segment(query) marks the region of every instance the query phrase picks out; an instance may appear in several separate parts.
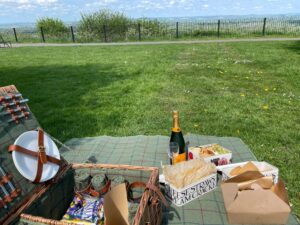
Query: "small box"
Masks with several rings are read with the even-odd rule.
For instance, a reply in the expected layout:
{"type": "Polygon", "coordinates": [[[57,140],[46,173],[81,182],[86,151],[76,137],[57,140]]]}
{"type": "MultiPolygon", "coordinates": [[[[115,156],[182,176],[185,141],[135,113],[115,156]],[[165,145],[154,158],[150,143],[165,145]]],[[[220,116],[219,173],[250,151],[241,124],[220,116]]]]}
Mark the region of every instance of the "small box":
{"type": "MultiPolygon", "coordinates": [[[[258,168],[260,173],[261,173],[265,176],[272,176],[273,178],[273,182],[276,184],[278,182],[279,170],[278,168],[264,161],[260,162],[256,161],[252,161],[253,164],[258,168]]],[[[231,170],[237,167],[238,166],[242,166],[246,164],[248,162],[243,162],[241,163],[236,163],[225,166],[224,166],[223,170],[221,167],[222,175],[222,180],[224,181],[229,179],[233,177],[234,176],[230,175],[231,170]]]]}
{"type": "Polygon", "coordinates": [[[280,180],[269,189],[259,188],[261,189],[249,189],[239,190],[239,183],[244,183],[250,180],[256,180],[263,177],[262,173],[250,171],[236,176],[233,178],[228,180],[221,184],[221,188],[228,220],[229,224],[286,224],[291,211],[286,190],[283,182],[280,180]]]}
{"type": "Polygon", "coordinates": [[[230,163],[231,163],[232,156],[232,152],[229,150],[217,144],[209,144],[207,145],[197,146],[193,147],[189,147],[189,159],[195,159],[202,158],[207,162],[211,162],[215,164],[217,166],[222,165],[226,165],[230,163]],[[205,152],[204,153],[204,154],[201,153],[205,152]]]}
{"type": "Polygon", "coordinates": [[[215,173],[210,175],[203,178],[199,181],[189,185],[181,189],[177,189],[167,182],[165,182],[166,188],[166,194],[169,199],[177,206],[182,206],[191,201],[215,189],[217,185],[217,173],[215,173]]]}

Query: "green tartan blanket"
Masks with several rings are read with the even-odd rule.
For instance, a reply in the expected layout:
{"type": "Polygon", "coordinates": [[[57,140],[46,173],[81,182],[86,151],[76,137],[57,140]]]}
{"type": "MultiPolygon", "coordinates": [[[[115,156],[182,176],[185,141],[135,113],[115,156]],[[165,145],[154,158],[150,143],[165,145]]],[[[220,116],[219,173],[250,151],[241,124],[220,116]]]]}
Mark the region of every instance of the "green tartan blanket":
{"type": "MultiPolygon", "coordinates": [[[[115,137],[101,136],[101,137],[73,139],[65,143],[74,149],[71,151],[65,148],[61,148],[61,154],[70,163],[81,163],[85,162],[117,164],[125,164],[149,166],[155,166],[160,167],[161,163],[168,164],[167,149],[168,149],[169,137],[163,136],[144,136],[122,137],[115,137]]],[[[222,194],[219,187],[213,191],[181,207],[177,207],[173,205],[168,209],[164,211],[164,224],[196,224],[219,225],[227,224],[226,212],[224,206],[222,194]]],[[[26,106],[30,114],[28,119],[22,119],[18,124],[14,123],[9,123],[10,116],[1,114],[0,119],[0,165],[13,175],[13,181],[17,186],[22,188],[22,194],[14,199],[12,203],[7,206],[9,210],[18,205],[27,197],[37,186],[29,182],[18,173],[12,161],[12,157],[7,151],[8,146],[13,143],[18,136],[24,132],[37,128],[39,124],[27,105],[26,106]]],[[[237,138],[203,136],[190,134],[185,136],[185,140],[190,142],[190,146],[202,144],[217,143],[233,151],[233,162],[238,162],[252,160],[257,160],[251,151],[241,140],[237,138]]],[[[0,88],[0,95],[6,95],[8,91],[12,93],[18,93],[17,89],[13,86],[0,88]]],[[[64,196],[55,196],[49,195],[47,200],[42,198],[38,199],[43,205],[52,199],[62,200],[64,196]]],[[[132,174],[132,179],[148,179],[144,172],[138,172],[138,174],[132,174]]],[[[294,215],[290,215],[288,225],[294,225],[300,224],[294,215]]],[[[2,208],[0,211],[0,219],[5,217],[8,212],[2,208]]],[[[58,188],[63,193],[66,189],[63,185],[58,185],[52,189],[58,188]]],[[[38,210],[43,210],[47,208],[34,205],[32,207],[38,210]]],[[[60,210],[60,207],[64,208],[62,203],[53,212],[60,210]]],[[[22,224],[35,224],[28,221],[22,224]]]]}
{"type": "MultiPolygon", "coordinates": [[[[139,165],[148,166],[155,166],[160,167],[161,163],[168,164],[167,148],[168,150],[169,137],[163,136],[143,136],[119,137],[100,136],[100,137],[90,138],[70,139],[66,144],[75,150],[72,151],[62,148],[61,153],[68,162],[84,163],[82,162],[121,164],[139,165]]],[[[195,224],[218,225],[223,225],[228,224],[221,190],[218,188],[213,191],[181,207],[177,207],[172,204],[170,208],[164,212],[163,224],[195,224]]],[[[190,142],[191,146],[202,144],[217,143],[233,151],[233,162],[239,162],[243,161],[256,160],[256,158],[249,148],[239,138],[225,137],[217,137],[189,134],[185,136],[185,140],[190,142]]],[[[288,225],[295,225],[300,224],[294,215],[290,215],[288,225]]]]}

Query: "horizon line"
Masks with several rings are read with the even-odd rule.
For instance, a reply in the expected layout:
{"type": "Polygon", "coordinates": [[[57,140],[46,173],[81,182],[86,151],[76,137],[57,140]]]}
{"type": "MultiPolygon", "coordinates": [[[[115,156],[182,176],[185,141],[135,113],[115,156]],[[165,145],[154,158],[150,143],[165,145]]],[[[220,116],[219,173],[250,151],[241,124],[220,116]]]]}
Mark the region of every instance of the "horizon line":
{"type": "MultiPolygon", "coordinates": [[[[127,16],[131,19],[140,19],[144,18],[153,19],[174,19],[179,18],[177,19],[188,18],[208,18],[227,17],[240,17],[255,16],[259,17],[276,16],[300,16],[300,13],[281,13],[271,14],[273,13],[265,14],[255,14],[251,13],[253,14],[230,14],[216,15],[196,16],[167,16],[151,17],[153,16],[148,17],[142,16],[144,17],[131,17],[127,16]]],[[[36,19],[35,21],[15,22],[6,22],[2,23],[0,22],[1,25],[20,24],[23,24],[36,23],[36,19]]],[[[80,21],[80,17],[78,20],[61,20],[65,23],[78,22],[80,21]]],[[[56,18],[61,19],[58,17],[44,16],[47,17],[52,18],[56,18]]]]}

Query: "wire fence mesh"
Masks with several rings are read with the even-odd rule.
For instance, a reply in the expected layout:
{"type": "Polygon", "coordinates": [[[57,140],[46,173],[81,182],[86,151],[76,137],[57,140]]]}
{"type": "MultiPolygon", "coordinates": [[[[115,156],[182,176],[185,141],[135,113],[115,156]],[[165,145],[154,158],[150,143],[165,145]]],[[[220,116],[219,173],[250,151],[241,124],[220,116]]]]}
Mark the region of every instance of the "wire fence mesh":
{"type": "Polygon", "coordinates": [[[166,40],[189,39],[196,39],[235,38],[242,38],[253,37],[270,36],[274,37],[278,36],[291,37],[296,37],[300,36],[300,16],[293,16],[293,17],[237,19],[207,20],[179,21],[180,22],[172,21],[142,20],[132,20],[125,24],[104,25],[87,29],[83,29],[78,25],[70,26],[66,31],[53,34],[48,33],[41,28],[31,27],[7,28],[0,28],[0,34],[6,41],[17,42],[61,42],[65,43],[70,42],[111,42],[134,41],[153,41],[166,40]]]}

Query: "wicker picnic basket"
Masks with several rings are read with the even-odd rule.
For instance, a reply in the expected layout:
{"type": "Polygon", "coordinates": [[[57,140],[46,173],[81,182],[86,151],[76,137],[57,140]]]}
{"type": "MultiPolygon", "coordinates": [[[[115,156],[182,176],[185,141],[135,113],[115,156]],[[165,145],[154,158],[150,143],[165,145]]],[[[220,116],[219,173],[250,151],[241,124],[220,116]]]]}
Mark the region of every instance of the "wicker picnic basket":
{"type": "MultiPolygon", "coordinates": [[[[145,183],[145,188],[140,193],[140,201],[132,214],[133,216],[129,222],[134,225],[141,225],[150,224],[152,225],[161,224],[162,218],[162,197],[159,188],[158,178],[159,172],[158,168],[154,167],[149,167],[126,165],[100,164],[85,163],[79,164],[73,164],[66,161],[62,158],[59,171],[53,179],[43,183],[32,183],[21,176],[14,166],[11,156],[7,151],[8,146],[12,144],[17,137],[24,132],[36,129],[39,125],[35,117],[29,109],[28,105],[24,102],[24,109],[26,106],[27,112],[27,118],[18,119],[18,116],[11,115],[14,120],[11,121],[10,116],[8,118],[0,116],[0,135],[0,164],[10,176],[2,176],[3,185],[6,180],[10,180],[15,188],[19,192],[12,198],[9,197],[9,201],[3,200],[3,204],[0,204],[0,223],[5,225],[10,224],[55,224],[60,225],[73,223],[60,220],[68,208],[74,196],[74,191],[75,181],[74,176],[77,171],[87,171],[92,175],[99,174],[111,176],[123,176],[129,183],[138,181],[139,182],[145,183]]],[[[0,96],[7,96],[7,93],[14,94],[19,93],[14,86],[0,88],[0,96]]]]}

